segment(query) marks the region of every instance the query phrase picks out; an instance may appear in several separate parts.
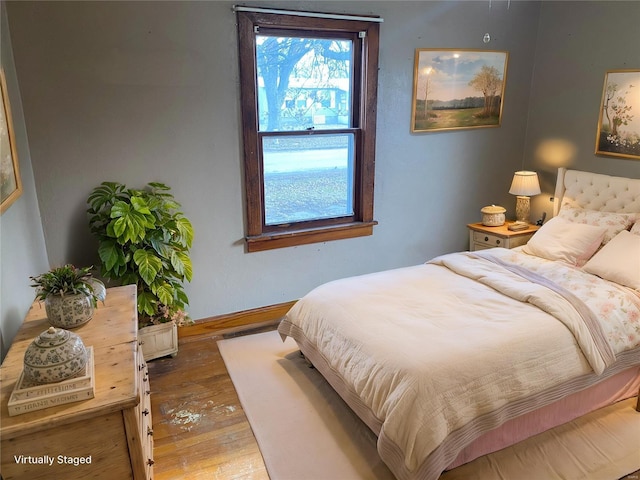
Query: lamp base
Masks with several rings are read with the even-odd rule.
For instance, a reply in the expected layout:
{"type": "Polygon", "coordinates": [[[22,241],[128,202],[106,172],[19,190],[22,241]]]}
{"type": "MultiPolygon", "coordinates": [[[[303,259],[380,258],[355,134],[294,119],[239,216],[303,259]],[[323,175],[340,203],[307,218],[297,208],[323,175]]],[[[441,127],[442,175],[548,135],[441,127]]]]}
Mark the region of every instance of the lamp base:
{"type": "Polygon", "coordinates": [[[516,203],[516,220],[520,222],[524,222],[529,223],[530,211],[530,198],[527,196],[517,196],[516,203]]]}

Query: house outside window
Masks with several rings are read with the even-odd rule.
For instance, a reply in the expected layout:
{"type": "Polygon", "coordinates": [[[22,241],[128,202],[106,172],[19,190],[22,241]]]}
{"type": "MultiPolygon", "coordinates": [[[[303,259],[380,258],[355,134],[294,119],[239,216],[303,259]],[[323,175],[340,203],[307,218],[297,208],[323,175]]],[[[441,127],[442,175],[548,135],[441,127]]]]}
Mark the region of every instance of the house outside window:
{"type": "Polygon", "coordinates": [[[376,223],[373,217],[379,18],[346,19],[342,16],[299,16],[297,12],[267,13],[259,9],[241,10],[237,8],[238,23],[247,223],[246,239],[248,252],[369,235],[376,223]]]}

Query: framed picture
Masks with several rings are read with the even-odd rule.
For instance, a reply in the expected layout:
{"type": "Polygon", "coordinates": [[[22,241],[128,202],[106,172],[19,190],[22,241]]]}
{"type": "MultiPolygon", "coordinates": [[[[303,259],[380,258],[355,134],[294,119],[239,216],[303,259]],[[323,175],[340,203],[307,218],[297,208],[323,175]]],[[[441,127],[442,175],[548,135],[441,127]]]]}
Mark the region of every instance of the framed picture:
{"type": "Polygon", "coordinates": [[[16,146],[11,114],[6,85],[4,71],[0,70],[1,103],[0,112],[0,198],[0,213],[2,213],[22,194],[22,185],[20,177],[18,160],[16,150],[16,146]]]}
{"type": "Polygon", "coordinates": [[[507,72],[508,52],[502,51],[444,49],[416,49],[415,54],[411,128],[412,132],[436,131],[482,127],[497,127],[501,125],[502,111],[507,72]]]}
{"type": "Polygon", "coordinates": [[[606,72],[600,108],[596,140],[596,154],[640,160],[640,70],[614,70],[606,72]]]}

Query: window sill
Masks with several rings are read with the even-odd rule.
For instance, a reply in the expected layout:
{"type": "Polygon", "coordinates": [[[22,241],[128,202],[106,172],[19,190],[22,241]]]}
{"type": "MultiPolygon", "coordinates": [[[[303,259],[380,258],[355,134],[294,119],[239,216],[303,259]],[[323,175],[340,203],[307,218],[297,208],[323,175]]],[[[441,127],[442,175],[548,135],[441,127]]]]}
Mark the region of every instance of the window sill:
{"type": "Polygon", "coordinates": [[[377,225],[377,221],[370,222],[356,222],[319,228],[296,230],[292,230],[285,232],[272,232],[259,235],[246,237],[247,248],[248,252],[255,252],[273,249],[344,239],[373,235],[373,226],[377,225]]]}

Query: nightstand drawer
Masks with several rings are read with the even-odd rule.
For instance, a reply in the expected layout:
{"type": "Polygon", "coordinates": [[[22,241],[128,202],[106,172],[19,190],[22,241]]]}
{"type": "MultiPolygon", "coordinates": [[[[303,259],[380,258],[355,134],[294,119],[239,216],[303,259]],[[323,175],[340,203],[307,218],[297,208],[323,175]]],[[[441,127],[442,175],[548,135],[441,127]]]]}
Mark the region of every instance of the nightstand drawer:
{"type": "Polygon", "coordinates": [[[500,237],[501,236],[494,235],[487,233],[473,231],[473,242],[479,244],[483,244],[489,247],[501,247],[505,246],[505,239],[500,237]]]}
{"type": "Polygon", "coordinates": [[[472,224],[468,224],[469,234],[470,250],[473,251],[490,248],[499,247],[510,249],[516,247],[526,244],[538,229],[538,226],[530,225],[526,230],[516,231],[512,231],[508,230],[508,222],[501,226],[493,227],[485,226],[479,222],[472,224]]]}

